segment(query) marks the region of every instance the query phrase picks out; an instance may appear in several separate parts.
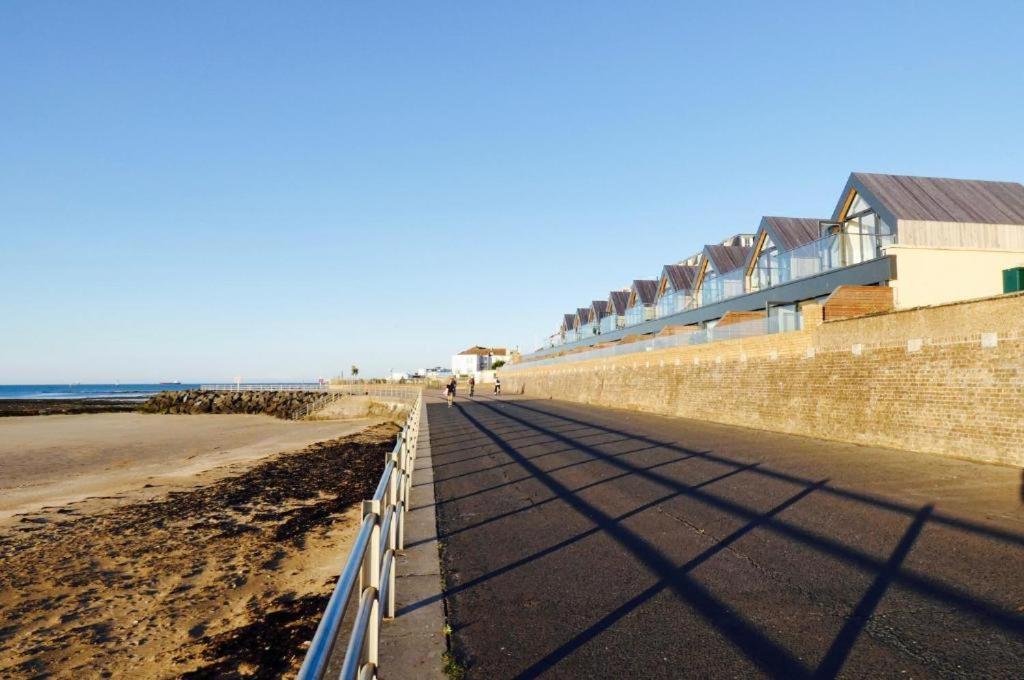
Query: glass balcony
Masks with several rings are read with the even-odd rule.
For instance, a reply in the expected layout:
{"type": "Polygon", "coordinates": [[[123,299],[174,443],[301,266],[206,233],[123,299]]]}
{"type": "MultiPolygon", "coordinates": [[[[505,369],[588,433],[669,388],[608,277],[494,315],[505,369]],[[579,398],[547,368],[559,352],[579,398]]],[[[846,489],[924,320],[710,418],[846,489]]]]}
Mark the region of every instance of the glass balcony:
{"type": "Polygon", "coordinates": [[[602,334],[610,332],[617,329],[619,319],[621,318],[614,314],[610,314],[602,318],[599,325],[600,331],[602,334]]]}
{"type": "Polygon", "coordinates": [[[690,309],[695,308],[693,297],[690,291],[681,290],[667,293],[658,300],[656,310],[656,318],[661,318],[690,309]]]}
{"type": "Polygon", "coordinates": [[[718,275],[705,275],[701,290],[701,304],[705,306],[710,304],[714,304],[730,298],[736,297],[745,293],[745,270],[741,268],[724,274],[718,275]]]}
{"type": "Polygon", "coordinates": [[[626,309],[625,320],[625,326],[631,326],[639,324],[651,319],[655,318],[655,309],[653,305],[649,306],[639,305],[626,309]]]}
{"type": "Polygon", "coordinates": [[[852,228],[803,245],[791,250],[760,257],[751,278],[751,290],[759,290],[873,259],[881,256],[884,248],[896,242],[892,234],[852,228]]]}

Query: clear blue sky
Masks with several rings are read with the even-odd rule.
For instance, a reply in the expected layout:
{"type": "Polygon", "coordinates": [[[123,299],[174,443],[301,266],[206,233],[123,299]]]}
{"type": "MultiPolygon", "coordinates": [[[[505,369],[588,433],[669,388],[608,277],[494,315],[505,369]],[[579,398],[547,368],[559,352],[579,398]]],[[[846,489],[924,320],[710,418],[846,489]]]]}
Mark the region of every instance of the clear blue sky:
{"type": "Polygon", "coordinates": [[[1024,181],[1024,14],[1019,3],[717,3],[527,2],[505,3],[54,2],[10,0],[0,10],[0,383],[131,380],[301,379],[332,375],[356,362],[367,373],[448,363],[451,354],[473,343],[533,347],[570,310],[732,233],[753,230],[764,213],[827,217],[850,170],[1024,181]]]}

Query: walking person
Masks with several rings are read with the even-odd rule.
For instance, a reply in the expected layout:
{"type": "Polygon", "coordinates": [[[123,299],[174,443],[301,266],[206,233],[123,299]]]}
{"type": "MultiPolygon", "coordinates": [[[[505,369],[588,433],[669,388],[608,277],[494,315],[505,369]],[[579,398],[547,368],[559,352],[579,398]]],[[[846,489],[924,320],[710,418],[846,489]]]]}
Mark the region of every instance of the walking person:
{"type": "Polygon", "coordinates": [[[472,397],[474,396],[475,386],[475,377],[470,375],[469,382],[469,396],[472,397]]]}
{"type": "Polygon", "coordinates": [[[448,405],[450,408],[453,404],[456,393],[457,382],[455,377],[453,376],[448,384],[448,405]]]}
{"type": "Polygon", "coordinates": [[[494,394],[496,395],[500,395],[501,393],[501,387],[500,378],[495,377],[494,394]]]}

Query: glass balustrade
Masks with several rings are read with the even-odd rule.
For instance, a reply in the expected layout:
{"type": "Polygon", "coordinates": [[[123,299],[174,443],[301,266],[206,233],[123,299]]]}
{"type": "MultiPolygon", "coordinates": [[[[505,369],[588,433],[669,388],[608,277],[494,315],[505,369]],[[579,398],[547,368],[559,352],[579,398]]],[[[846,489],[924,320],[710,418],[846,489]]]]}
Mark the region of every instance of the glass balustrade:
{"type": "Polygon", "coordinates": [[[856,264],[880,257],[886,247],[895,243],[895,236],[890,233],[880,233],[872,229],[850,228],[844,232],[827,236],[792,249],[759,257],[757,266],[751,276],[751,290],[760,290],[823,273],[831,270],[856,264]]]}
{"type": "Polygon", "coordinates": [[[842,231],[805,244],[787,251],[773,251],[762,253],[748,282],[744,267],[722,275],[710,273],[705,276],[700,292],[694,295],[684,291],[676,291],[662,296],[655,306],[638,305],[627,310],[624,317],[611,314],[600,320],[599,324],[586,327],[579,334],[571,330],[551,345],[568,343],[600,333],[607,333],[626,326],[633,326],[654,318],[660,318],[705,305],[713,304],[751,292],[765,289],[880,257],[886,247],[895,243],[897,239],[893,229],[873,213],[859,215],[845,222],[842,231]]]}
{"type": "Polygon", "coordinates": [[[694,308],[693,297],[689,291],[683,290],[667,293],[658,299],[656,310],[656,318],[661,318],[687,310],[694,308]]]}
{"type": "Polygon", "coordinates": [[[653,306],[637,305],[626,310],[625,319],[625,326],[633,326],[654,318],[655,310],[653,306]]]}
{"type": "Polygon", "coordinates": [[[741,268],[724,274],[705,275],[701,293],[701,305],[713,304],[745,293],[744,278],[745,271],[741,268]]]}

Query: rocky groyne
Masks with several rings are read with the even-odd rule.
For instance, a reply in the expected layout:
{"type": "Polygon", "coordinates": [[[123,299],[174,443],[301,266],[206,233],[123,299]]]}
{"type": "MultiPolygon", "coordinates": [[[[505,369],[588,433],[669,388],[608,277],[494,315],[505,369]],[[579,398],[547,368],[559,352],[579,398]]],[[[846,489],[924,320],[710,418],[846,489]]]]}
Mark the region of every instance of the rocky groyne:
{"type": "Polygon", "coordinates": [[[322,397],[324,393],[297,391],[266,391],[218,392],[194,390],[163,392],[153,396],[139,407],[140,411],[152,413],[189,414],[262,414],[287,419],[292,417],[300,409],[322,397]]]}

